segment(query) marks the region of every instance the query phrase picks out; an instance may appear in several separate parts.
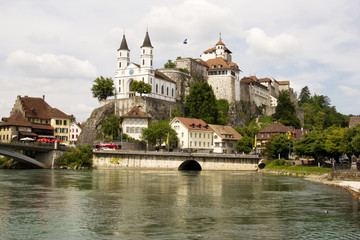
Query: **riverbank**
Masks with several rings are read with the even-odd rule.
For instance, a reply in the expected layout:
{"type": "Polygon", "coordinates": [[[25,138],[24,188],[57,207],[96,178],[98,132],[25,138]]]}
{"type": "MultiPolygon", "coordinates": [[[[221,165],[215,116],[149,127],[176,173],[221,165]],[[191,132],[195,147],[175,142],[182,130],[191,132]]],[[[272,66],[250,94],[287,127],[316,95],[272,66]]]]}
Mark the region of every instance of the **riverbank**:
{"type": "Polygon", "coordinates": [[[353,181],[333,179],[331,175],[331,170],[324,170],[320,169],[317,171],[310,167],[308,172],[303,168],[295,169],[297,168],[291,169],[283,169],[278,167],[276,168],[265,168],[258,171],[260,172],[278,175],[284,175],[303,178],[308,181],[316,182],[336,187],[340,187],[347,190],[356,198],[360,200],[360,181],[353,181]]]}

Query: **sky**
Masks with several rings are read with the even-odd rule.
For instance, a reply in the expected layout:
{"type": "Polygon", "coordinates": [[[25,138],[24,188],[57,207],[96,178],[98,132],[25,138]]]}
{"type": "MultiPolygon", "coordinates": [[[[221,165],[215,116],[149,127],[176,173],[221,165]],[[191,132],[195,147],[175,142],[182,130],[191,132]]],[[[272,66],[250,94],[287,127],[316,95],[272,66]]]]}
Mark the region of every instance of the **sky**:
{"type": "Polygon", "coordinates": [[[100,76],[114,78],[117,61],[116,56],[124,31],[130,51],[130,62],[139,63],[141,46],[147,29],[153,46],[154,68],[162,68],[168,59],[175,60],[178,56],[198,58],[203,51],[215,46],[221,33],[222,40],[228,49],[232,51],[233,62],[237,63],[242,72],[240,77],[255,75],[259,78],[269,77],[282,81],[291,81],[290,86],[299,94],[303,87],[308,86],[312,94],[324,95],[330,98],[330,104],[343,114],[360,115],[360,69],[358,61],[360,57],[360,1],[356,0],[226,0],[165,0],[140,1],[98,0],[15,0],[9,1],[1,0],[0,5],[0,117],[8,117],[18,95],[33,97],[43,97],[52,106],[68,114],[73,114],[79,122],[85,121],[94,109],[99,106],[97,99],[92,97],[91,88],[95,79],[100,76]],[[185,38],[189,44],[182,44],[185,38]]]}

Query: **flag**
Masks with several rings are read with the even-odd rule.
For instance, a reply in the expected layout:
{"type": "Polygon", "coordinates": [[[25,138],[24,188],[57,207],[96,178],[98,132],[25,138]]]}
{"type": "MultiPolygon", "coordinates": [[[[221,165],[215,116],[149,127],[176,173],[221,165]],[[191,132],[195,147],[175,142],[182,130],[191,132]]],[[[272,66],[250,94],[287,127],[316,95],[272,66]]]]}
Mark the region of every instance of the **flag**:
{"type": "Polygon", "coordinates": [[[187,44],[187,40],[186,38],[183,42],[183,44],[187,44]]]}
{"type": "Polygon", "coordinates": [[[257,142],[256,144],[257,139],[255,134],[255,137],[254,148],[256,148],[257,142]]]}
{"type": "Polygon", "coordinates": [[[291,137],[291,131],[288,131],[288,139],[292,138],[291,137]]]}

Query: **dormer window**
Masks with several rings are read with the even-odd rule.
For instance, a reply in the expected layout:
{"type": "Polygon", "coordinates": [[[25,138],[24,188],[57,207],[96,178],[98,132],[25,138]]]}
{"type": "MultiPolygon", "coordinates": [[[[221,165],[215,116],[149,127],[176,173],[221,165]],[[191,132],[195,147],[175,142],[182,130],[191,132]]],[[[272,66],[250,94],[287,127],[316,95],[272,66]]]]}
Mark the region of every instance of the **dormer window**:
{"type": "Polygon", "coordinates": [[[216,68],[216,65],[212,65],[211,68],[216,68]]]}
{"type": "Polygon", "coordinates": [[[221,68],[223,66],[220,64],[219,63],[218,68],[221,68]]]}

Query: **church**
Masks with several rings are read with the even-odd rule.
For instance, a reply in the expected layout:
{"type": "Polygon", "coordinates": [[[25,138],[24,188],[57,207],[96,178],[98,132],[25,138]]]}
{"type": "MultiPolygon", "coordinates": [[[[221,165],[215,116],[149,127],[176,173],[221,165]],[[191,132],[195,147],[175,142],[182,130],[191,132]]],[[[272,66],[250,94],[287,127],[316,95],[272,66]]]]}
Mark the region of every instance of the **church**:
{"type": "Polygon", "coordinates": [[[117,69],[114,80],[115,92],[115,99],[127,99],[135,96],[139,96],[141,94],[131,91],[131,85],[133,81],[142,81],[151,85],[151,93],[145,94],[143,96],[171,102],[176,102],[176,82],[171,79],[159,71],[153,69],[153,47],[151,43],[149,35],[147,30],[142,46],[140,48],[140,64],[130,62],[130,51],[127,44],[126,38],[124,33],[119,49],[117,51],[117,69]]]}

